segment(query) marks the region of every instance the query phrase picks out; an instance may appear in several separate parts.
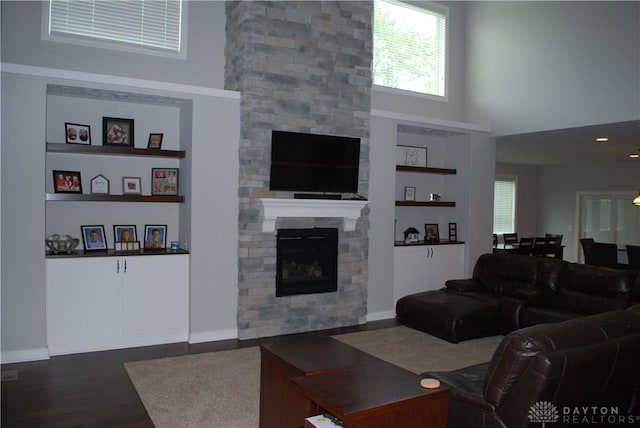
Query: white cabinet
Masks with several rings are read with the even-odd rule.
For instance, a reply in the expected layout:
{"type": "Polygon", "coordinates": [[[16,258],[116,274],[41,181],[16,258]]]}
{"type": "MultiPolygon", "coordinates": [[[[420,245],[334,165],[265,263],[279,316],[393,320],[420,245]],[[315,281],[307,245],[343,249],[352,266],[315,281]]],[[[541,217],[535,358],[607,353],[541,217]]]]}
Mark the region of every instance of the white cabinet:
{"type": "Polygon", "coordinates": [[[393,291],[394,306],[399,298],[411,294],[429,290],[436,290],[442,288],[448,279],[459,279],[463,277],[464,244],[447,244],[445,245],[418,245],[398,246],[394,247],[394,276],[393,291]]]}
{"type": "Polygon", "coordinates": [[[47,316],[47,342],[50,354],[54,355],[185,341],[188,333],[189,256],[185,254],[175,255],[157,255],[100,257],[50,258],[46,260],[47,316]]]}

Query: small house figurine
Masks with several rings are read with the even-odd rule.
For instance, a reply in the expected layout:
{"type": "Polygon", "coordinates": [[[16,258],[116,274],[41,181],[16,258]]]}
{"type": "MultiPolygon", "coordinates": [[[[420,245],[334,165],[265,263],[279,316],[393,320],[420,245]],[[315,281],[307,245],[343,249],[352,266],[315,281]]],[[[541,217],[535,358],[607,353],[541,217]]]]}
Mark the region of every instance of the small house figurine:
{"type": "Polygon", "coordinates": [[[420,232],[416,229],[414,227],[410,227],[404,231],[404,242],[407,243],[417,243],[419,240],[419,236],[420,232]]]}

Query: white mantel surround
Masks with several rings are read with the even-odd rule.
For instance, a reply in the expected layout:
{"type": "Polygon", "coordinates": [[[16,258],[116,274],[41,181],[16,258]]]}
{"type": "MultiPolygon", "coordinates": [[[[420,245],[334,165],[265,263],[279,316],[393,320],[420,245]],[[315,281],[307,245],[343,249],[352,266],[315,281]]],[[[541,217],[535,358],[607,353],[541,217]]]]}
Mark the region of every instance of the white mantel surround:
{"type": "Polygon", "coordinates": [[[272,198],[259,198],[263,205],[263,214],[262,231],[266,233],[275,232],[276,228],[276,222],[279,217],[301,217],[310,218],[317,217],[321,218],[338,217],[342,217],[344,220],[343,229],[347,232],[355,230],[357,220],[361,215],[361,211],[369,202],[365,200],[298,199],[272,198]]]}

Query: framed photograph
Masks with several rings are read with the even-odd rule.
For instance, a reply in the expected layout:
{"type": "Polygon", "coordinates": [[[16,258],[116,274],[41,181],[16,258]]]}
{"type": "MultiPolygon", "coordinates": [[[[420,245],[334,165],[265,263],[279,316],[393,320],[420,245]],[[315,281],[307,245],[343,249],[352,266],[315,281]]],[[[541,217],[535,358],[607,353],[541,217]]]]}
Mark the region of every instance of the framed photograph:
{"type": "Polygon", "coordinates": [[[141,194],[141,177],[122,177],[122,194],[141,194]]]}
{"type": "Polygon", "coordinates": [[[82,194],[82,189],[81,176],[79,171],[70,171],[52,170],[53,175],[54,189],[55,193],[75,193],[82,194]]]}
{"type": "Polygon", "coordinates": [[[103,117],[103,145],[108,146],[115,146],[134,147],[134,120],[121,118],[103,117]]]}
{"type": "Polygon", "coordinates": [[[147,148],[150,149],[161,149],[163,137],[163,133],[151,133],[150,135],[149,133],[149,138],[147,148]]]}
{"type": "Polygon", "coordinates": [[[430,201],[441,201],[443,195],[435,193],[431,193],[430,196],[430,201]]]}
{"type": "Polygon", "coordinates": [[[448,225],[449,229],[449,240],[452,241],[457,241],[457,223],[450,222],[448,225]]]}
{"type": "Polygon", "coordinates": [[[404,166],[423,167],[427,167],[427,147],[422,147],[410,146],[398,145],[396,148],[396,165],[404,166]]]}
{"type": "Polygon", "coordinates": [[[97,251],[101,250],[105,251],[108,250],[105,237],[105,230],[103,225],[93,225],[87,226],[83,225],[81,228],[83,244],[85,251],[97,251]]]}
{"type": "Polygon", "coordinates": [[[437,224],[425,224],[425,242],[439,242],[439,225],[437,224]]]}
{"type": "Polygon", "coordinates": [[[164,249],[166,246],[166,241],[167,225],[145,225],[144,240],[144,247],[147,249],[164,249]]]}
{"type": "Polygon", "coordinates": [[[91,145],[91,139],[90,126],[86,125],[70,123],[66,122],[65,125],[65,135],[66,143],[71,144],[76,144],[91,145]]]}
{"type": "Polygon", "coordinates": [[[113,225],[114,237],[114,243],[126,243],[133,242],[137,241],[137,234],[136,225],[113,225]]]}
{"type": "Polygon", "coordinates": [[[152,168],[152,195],[178,195],[178,188],[179,168],[152,168]]]}
{"type": "Polygon", "coordinates": [[[407,201],[415,201],[415,194],[416,188],[407,186],[408,187],[404,187],[404,200],[407,201]]]}
{"type": "Polygon", "coordinates": [[[92,178],[90,182],[90,188],[92,194],[110,194],[110,181],[105,177],[101,174],[99,174],[92,178]]]}

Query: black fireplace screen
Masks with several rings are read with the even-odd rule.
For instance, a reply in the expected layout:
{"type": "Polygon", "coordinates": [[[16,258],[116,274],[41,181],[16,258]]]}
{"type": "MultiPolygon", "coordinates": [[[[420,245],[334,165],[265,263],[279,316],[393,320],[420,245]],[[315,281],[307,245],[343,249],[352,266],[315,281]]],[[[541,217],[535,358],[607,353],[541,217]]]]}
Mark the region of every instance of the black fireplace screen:
{"type": "Polygon", "coordinates": [[[277,235],[277,262],[276,285],[276,297],[303,294],[311,294],[337,291],[337,266],[338,244],[338,230],[334,228],[315,228],[311,229],[279,229],[277,235]]]}

